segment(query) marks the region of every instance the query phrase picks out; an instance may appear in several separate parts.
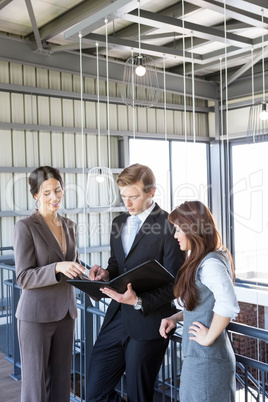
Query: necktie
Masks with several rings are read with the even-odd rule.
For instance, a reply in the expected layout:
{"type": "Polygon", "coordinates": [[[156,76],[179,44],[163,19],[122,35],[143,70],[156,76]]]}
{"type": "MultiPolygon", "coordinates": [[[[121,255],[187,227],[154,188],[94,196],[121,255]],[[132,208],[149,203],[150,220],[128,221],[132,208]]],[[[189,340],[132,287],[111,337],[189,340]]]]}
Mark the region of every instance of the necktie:
{"type": "Polygon", "coordinates": [[[135,215],[131,217],[130,228],[129,234],[126,251],[126,255],[128,254],[130,250],[137,233],[139,228],[139,226],[141,222],[138,216],[135,215]]]}

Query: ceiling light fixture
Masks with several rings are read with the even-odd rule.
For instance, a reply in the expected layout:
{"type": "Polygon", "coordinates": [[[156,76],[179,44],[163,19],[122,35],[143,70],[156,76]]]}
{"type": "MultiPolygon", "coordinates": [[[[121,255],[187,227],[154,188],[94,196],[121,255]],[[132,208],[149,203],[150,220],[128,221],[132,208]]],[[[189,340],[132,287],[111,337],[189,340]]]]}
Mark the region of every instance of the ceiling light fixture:
{"type": "Polygon", "coordinates": [[[140,77],[144,76],[146,73],[146,69],[142,64],[142,57],[140,54],[137,58],[137,63],[138,65],[135,70],[135,73],[140,77]]]}
{"type": "Polygon", "coordinates": [[[268,113],[266,109],[266,103],[261,103],[261,112],[259,114],[259,118],[262,120],[267,120],[268,118],[268,113]]]}
{"type": "Polygon", "coordinates": [[[138,45],[139,51],[137,55],[132,55],[126,60],[124,69],[123,82],[121,90],[121,96],[124,103],[128,106],[135,107],[135,106],[142,107],[152,107],[158,102],[160,95],[157,73],[154,61],[150,56],[142,54],[141,49],[140,20],[140,0],[137,0],[138,14],[138,45]]]}

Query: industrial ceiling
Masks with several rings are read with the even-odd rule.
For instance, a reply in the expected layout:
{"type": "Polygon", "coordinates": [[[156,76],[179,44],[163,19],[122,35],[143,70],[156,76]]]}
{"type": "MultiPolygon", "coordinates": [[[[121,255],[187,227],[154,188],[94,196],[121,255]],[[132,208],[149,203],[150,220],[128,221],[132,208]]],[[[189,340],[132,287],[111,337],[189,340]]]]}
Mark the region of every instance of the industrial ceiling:
{"type": "MultiPolygon", "coordinates": [[[[1,0],[0,5],[0,59],[71,71],[79,71],[77,59],[81,48],[85,61],[85,74],[95,76],[96,54],[96,43],[100,62],[100,74],[105,78],[105,60],[108,55],[110,68],[109,72],[111,80],[120,81],[125,61],[134,53],[140,52],[153,58],[158,70],[163,73],[163,66],[168,77],[166,89],[176,91],[175,79],[184,76],[190,81],[194,76],[197,82],[196,91],[197,96],[214,99],[218,96],[212,84],[219,82],[221,71],[226,72],[226,85],[231,86],[244,76],[250,77],[253,65],[256,73],[261,73],[263,61],[267,53],[268,35],[268,0],[249,1],[245,0],[197,0],[185,1],[163,0],[85,0],[1,0]]],[[[180,84],[178,92],[183,90],[180,84]]]]}

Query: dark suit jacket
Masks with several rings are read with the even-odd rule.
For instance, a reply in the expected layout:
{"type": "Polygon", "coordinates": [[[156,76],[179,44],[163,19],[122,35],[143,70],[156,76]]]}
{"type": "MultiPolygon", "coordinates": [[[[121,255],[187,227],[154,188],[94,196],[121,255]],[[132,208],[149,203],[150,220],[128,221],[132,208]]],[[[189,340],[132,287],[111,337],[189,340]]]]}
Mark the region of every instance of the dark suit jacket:
{"type": "MultiPolygon", "coordinates": [[[[112,225],[111,240],[111,256],[109,260],[108,269],[110,276],[110,280],[138,265],[149,260],[154,259],[158,261],[176,277],[177,272],[184,260],[184,253],[180,250],[178,242],[174,237],[174,227],[168,220],[168,213],[163,211],[157,204],[145,221],[137,234],[130,251],[125,259],[121,238],[122,229],[129,214],[125,213],[115,218],[112,225]]],[[[171,315],[176,311],[173,301],[173,284],[169,284],[157,289],[153,291],[143,293],[139,295],[142,299],[143,303],[143,311],[134,309],[133,306],[122,304],[112,301],[107,311],[103,326],[104,327],[111,321],[118,308],[121,307],[122,318],[126,333],[133,338],[139,340],[146,340],[160,338],[159,329],[161,319],[171,315]]]]}
{"type": "Polygon", "coordinates": [[[64,318],[68,312],[72,318],[76,318],[77,314],[75,292],[74,287],[70,285],[65,281],[69,278],[62,274],[55,274],[55,266],[57,262],[64,261],[75,261],[79,262],[76,245],[76,224],[72,221],[66,218],[58,216],[62,221],[65,233],[67,246],[67,253],[65,258],[56,239],[38,212],[34,211],[29,217],[19,220],[16,224],[14,230],[14,248],[16,271],[17,284],[22,288],[22,293],[18,305],[16,313],[16,317],[21,320],[43,323],[48,322],[58,321],[64,318]]]}

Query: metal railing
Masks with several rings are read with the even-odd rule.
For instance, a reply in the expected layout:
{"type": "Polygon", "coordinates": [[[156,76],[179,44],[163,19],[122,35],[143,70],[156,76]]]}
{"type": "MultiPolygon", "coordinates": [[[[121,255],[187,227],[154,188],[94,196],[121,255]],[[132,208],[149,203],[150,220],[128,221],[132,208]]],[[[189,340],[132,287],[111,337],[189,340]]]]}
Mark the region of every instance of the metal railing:
{"type": "Polygon", "coordinates": [[[2,301],[0,305],[2,310],[0,314],[3,319],[5,317],[6,322],[5,323],[6,331],[5,358],[13,364],[13,372],[10,376],[18,381],[21,377],[21,373],[20,356],[17,331],[17,321],[15,314],[21,291],[16,282],[16,276],[14,262],[14,255],[1,255],[0,258],[1,296],[2,301]]]}
{"type": "MultiPolygon", "coordinates": [[[[243,402],[263,402],[268,400],[268,331],[238,323],[230,323],[228,327],[228,333],[234,346],[237,363],[237,370],[236,375],[238,388],[243,395],[243,402]],[[257,351],[254,357],[247,354],[242,356],[236,349],[238,337],[253,350],[257,351]],[[254,341],[254,347],[251,346],[254,341]]],[[[72,379],[70,401],[82,401],[86,399],[87,393],[86,381],[88,360],[93,346],[102,324],[108,306],[107,299],[102,299],[99,303],[94,302],[82,292],[77,290],[76,292],[78,315],[76,320],[72,367],[72,379]]],[[[16,284],[15,275],[15,268],[10,257],[4,263],[3,258],[0,262],[0,278],[7,278],[3,280],[5,299],[3,306],[6,323],[7,348],[5,357],[13,364],[13,372],[11,376],[16,379],[20,379],[20,361],[17,334],[17,326],[15,313],[20,294],[20,290],[16,284]]],[[[172,337],[155,385],[155,402],[174,402],[179,400],[180,374],[183,360],[181,344],[180,328],[172,337]]],[[[124,377],[123,376],[117,388],[121,395],[125,395],[124,377]]]]}
{"type": "Polygon", "coordinates": [[[230,338],[231,338],[235,353],[237,365],[236,376],[238,384],[241,386],[245,402],[253,401],[260,402],[267,402],[268,394],[268,331],[258,328],[239,323],[231,322],[228,326],[228,331],[230,338]],[[239,339],[243,341],[244,345],[244,350],[248,351],[247,355],[242,355],[238,352],[236,344],[239,339]]]}

